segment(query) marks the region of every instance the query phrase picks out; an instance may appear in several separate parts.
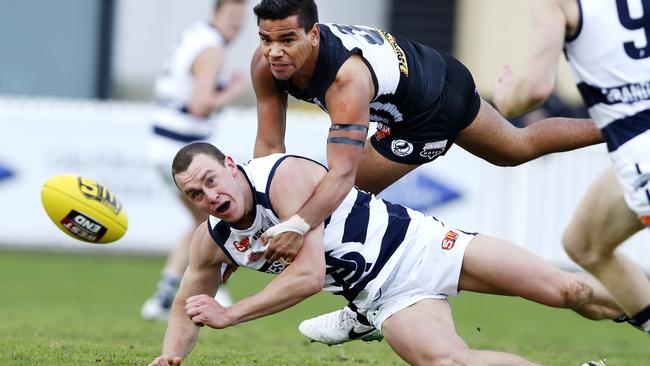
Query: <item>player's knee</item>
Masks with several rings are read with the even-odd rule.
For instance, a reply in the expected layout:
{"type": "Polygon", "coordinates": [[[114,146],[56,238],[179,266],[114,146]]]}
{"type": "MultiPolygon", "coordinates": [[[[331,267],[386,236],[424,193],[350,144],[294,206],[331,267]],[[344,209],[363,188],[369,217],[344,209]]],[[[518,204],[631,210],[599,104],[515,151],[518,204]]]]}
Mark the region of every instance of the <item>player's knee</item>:
{"type": "Polygon", "coordinates": [[[469,350],[448,350],[448,352],[441,353],[437,352],[424,353],[418,356],[413,364],[421,366],[469,366],[470,352],[469,350]]]}
{"type": "Polygon", "coordinates": [[[584,281],[575,275],[569,275],[565,284],[561,287],[560,292],[564,307],[570,309],[576,309],[582,306],[586,303],[588,303],[593,296],[593,289],[584,281]]]}
{"type": "Polygon", "coordinates": [[[590,238],[582,236],[577,236],[571,233],[571,231],[567,229],[563,236],[562,243],[566,253],[572,260],[583,268],[589,270],[596,267],[605,259],[601,252],[597,250],[595,246],[592,245],[592,241],[590,238]]]}

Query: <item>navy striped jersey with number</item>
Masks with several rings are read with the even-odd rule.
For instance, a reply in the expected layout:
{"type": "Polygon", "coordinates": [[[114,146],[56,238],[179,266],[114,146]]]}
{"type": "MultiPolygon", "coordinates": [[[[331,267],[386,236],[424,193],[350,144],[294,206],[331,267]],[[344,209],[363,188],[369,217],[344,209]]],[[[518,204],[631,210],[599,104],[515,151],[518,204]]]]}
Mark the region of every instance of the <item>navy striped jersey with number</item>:
{"type": "MultiPolygon", "coordinates": [[[[362,293],[371,282],[371,287],[378,290],[381,285],[371,281],[383,281],[397,264],[400,255],[405,252],[406,244],[400,248],[403,242],[408,243],[412,235],[408,229],[412,220],[425,216],[410,209],[381,200],[370,194],[353,188],[325,223],[324,244],[326,271],[324,290],[342,295],[351,301],[359,296],[366,298],[375,294],[362,293]]],[[[253,225],[245,230],[234,229],[227,223],[210,215],[208,228],[210,235],[232,261],[238,265],[269,273],[279,273],[284,269],[284,265],[278,261],[269,264],[263,257],[268,246],[264,246],[260,239],[263,232],[280,221],[269,199],[269,190],[276,168],[287,158],[303,158],[281,154],[274,154],[269,156],[252,160],[247,164],[240,166],[240,171],[246,176],[253,192],[256,215],[253,225]]]]}
{"type": "MultiPolygon", "coordinates": [[[[209,118],[199,118],[188,113],[188,105],[194,92],[195,82],[192,70],[193,65],[199,55],[208,48],[224,48],[226,43],[221,33],[212,24],[205,22],[197,22],[183,32],[173,51],[167,58],[162,72],[155,81],[155,94],[156,102],[160,107],[154,117],[154,133],[185,143],[193,141],[206,139],[213,133],[215,120],[219,112],[215,110],[209,118]]],[[[215,85],[215,89],[223,88],[227,80],[227,75],[222,69],[218,77],[219,85],[215,85]]]]}
{"type": "MultiPolygon", "coordinates": [[[[368,67],[372,76],[376,93],[370,104],[370,121],[386,124],[393,128],[399,128],[403,122],[427,120],[417,117],[424,113],[430,114],[431,110],[442,90],[446,69],[446,63],[438,52],[428,47],[390,34],[381,30],[362,26],[331,24],[320,24],[320,38],[319,53],[316,67],[307,90],[299,91],[292,88],[289,81],[274,79],[277,87],[299,99],[316,104],[327,112],[325,97],[327,90],[335,79],[337,73],[343,63],[354,54],[360,55],[368,67]]],[[[418,127],[409,125],[409,128],[418,127]]]]}
{"type": "Polygon", "coordinates": [[[648,1],[616,0],[590,0],[578,2],[580,6],[580,22],[576,35],[566,41],[565,52],[578,81],[578,88],[592,117],[602,131],[611,153],[626,142],[650,128],[650,6],[648,1]]]}

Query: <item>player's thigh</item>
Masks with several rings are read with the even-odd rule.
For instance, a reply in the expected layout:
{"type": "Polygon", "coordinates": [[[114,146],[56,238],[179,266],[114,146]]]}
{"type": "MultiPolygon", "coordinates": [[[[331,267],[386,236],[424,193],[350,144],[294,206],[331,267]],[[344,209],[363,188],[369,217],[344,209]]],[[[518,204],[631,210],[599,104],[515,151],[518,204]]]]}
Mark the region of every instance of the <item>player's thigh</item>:
{"type": "Polygon", "coordinates": [[[358,169],[355,182],[356,186],[373,194],[377,194],[411,171],[418,167],[418,165],[398,163],[383,156],[376,150],[368,140],[364,148],[363,159],[358,169]]]}
{"type": "Polygon", "coordinates": [[[603,254],[610,253],[620,244],[632,235],[643,228],[636,213],[629,208],[625,200],[623,190],[616,176],[614,167],[610,165],[589,188],[575,212],[565,232],[565,245],[574,251],[589,251],[603,254]]]}
{"type": "MultiPolygon", "coordinates": [[[[572,286],[575,282],[569,273],[563,271],[524,248],[504,240],[484,235],[477,235],[469,244],[466,249],[459,281],[459,289],[468,291],[521,297],[550,306],[561,307],[565,306],[567,292],[572,290],[572,286]]],[[[576,291],[580,287],[576,284],[576,291]]]]}
{"type": "Polygon", "coordinates": [[[501,165],[506,165],[513,164],[514,157],[524,154],[526,152],[525,143],[523,139],[522,129],[517,128],[509,122],[487,102],[481,98],[479,111],[473,122],[460,132],[455,143],[474,155],[494,164],[501,165]]]}
{"type": "Polygon", "coordinates": [[[411,365],[430,364],[434,360],[448,359],[468,352],[468,346],[456,333],[449,305],[447,300],[425,299],[394,314],[384,321],[381,330],[386,340],[396,353],[411,365]]]}

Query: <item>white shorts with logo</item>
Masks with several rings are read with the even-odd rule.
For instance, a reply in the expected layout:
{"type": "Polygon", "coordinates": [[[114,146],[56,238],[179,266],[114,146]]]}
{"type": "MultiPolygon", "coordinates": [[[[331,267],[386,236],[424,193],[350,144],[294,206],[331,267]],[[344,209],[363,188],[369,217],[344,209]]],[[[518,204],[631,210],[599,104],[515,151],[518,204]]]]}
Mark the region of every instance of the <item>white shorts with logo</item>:
{"type": "Polygon", "coordinates": [[[458,284],[463,262],[465,250],[476,234],[470,234],[447,226],[440,222],[430,217],[426,220],[421,221],[410,242],[406,247],[397,265],[390,273],[375,296],[372,306],[365,309],[360,307],[359,311],[365,314],[372,325],[379,329],[387,318],[400,311],[424,299],[445,299],[450,295],[455,295],[459,293],[458,284]]]}
{"type": "Polygon", "coordinates": [[[650,226],[650,129],[623,144],[616,150],[610,153],[610,157],[615,167],[618,179],[623,188],[627,205],[639,216],[646,226],[650,226]]]}

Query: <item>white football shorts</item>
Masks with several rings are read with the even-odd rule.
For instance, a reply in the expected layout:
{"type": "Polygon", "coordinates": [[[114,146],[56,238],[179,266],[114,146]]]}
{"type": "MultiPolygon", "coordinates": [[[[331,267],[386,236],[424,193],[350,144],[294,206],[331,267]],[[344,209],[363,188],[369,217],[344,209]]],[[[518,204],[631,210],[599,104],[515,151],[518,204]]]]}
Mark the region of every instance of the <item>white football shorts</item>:
{"type": "Polygon", "coordinates": [[[445,299],[451,295],[455,296],[459,293],[458,284],[463,262],[465,250],[476,234],[470,234],[447,226],[431,217],[426,220],[419,222],[419,228],[396,266],[381,287],[374,300],[372,306],[365,313],[372,325],[379,329],[387,318],[400,311],[424,299],[445,299]]]}
{"type": "Polygon", "coordinates": [[[650,226],[650,129],[623,144],[615,151],[610,154],[610,157],[615,166],[617,176],[619,181],[623,188],[627,205],[639,216],[646,226],[650,226]]]}

